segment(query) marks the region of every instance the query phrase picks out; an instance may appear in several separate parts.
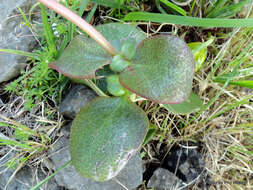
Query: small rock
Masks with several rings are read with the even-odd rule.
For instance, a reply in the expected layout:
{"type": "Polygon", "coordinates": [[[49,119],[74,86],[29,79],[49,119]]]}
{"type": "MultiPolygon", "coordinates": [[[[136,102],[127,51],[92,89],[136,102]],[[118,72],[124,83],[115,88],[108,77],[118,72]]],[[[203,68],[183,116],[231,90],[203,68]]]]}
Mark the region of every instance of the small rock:
{"type": "Polygon", "coordinates": [[[187,183],[189,183],[195,180],[199,177],[201,178],[203,176],[204,172],[205,163],[203,159],[201,154],[195,149],[177,149],[174,151],[169,153],[169,154],[165,160],[165,165],[171,172],[175,173],[176,167],[178,166],[176,173],[177,176],[182,180],[187,183]]]}
{"type": "Polygon", "coordinates": [[[94,91],[83,85],[76,85],[72,87],[67,95],[61,103],[59,107],[59,112],[66,117],[68,117],[74,119],[75,116],[80,110],[84,105],[96,97],[98,97],[97,96],[94,91]]]}
{"type": "MultiPolygon", "coordinates": [[[[130,189],[134,189],[138,187],[142,182],[142,161],[139,153],[135,154],[129,161],[125,167],[119,174],[116,178],[105,182],[97,182],[80,176],[75,170],[73,165],[69,165],[58,173],[55,177],[57,184],[71,190],[125,190],[125,188],[116,181],[118,181],[130,190],[130,189]]],[[[71,159],[69,151],[69,139],[63,136],[53,145],[53,148],[49,152],[49,157],[52,161],[53,167],[52,169],[56,170],[66,163],[71,159]]]]}
{"type": "MultiPolygon", "coordinates": [[[[10,49],[26,51],[30,51],[36,42],[35,38],[33,37],[31,32],[28,26],[22,24],[23,18],[21,14],[17,11],[17,7],[21,7],[26,14],[30,9],[32,5],[37,1],[33,0],[0,0],[0,8],[1,12],[0,17],[0,49],[10,49]]],[[[8,81],[19,74],[21,69],[24,68],[26,58],[23,56],[15,55],[13,54],[0,52],[0,66],[1,70],[0,75],[0,83],[4,81],[8,81]]]]}
{"type": "MultiPolygon", "coordinates": [[[[7,187],[7,190],[27,190],[36,185],[41,181],[45,179],[46,175],[40,170],[33,168],[27,167],[23,167],[25,168],[20,169],[14,177],[10,182],[7,187]]],[[[15,154],[11,154],[6,157],[0,161],[0,189],[4,189],[4,188],[8,182],[8,181],[14,172],[16,170],[12,169],[8,169],[4,164],[5,163],[11,159],[14,155],[15,154]]],[[[47,183],[43,185],[41,189],[46,190],[48,189],[53,190],[60,190],[60,187],[56,184],[54,180],[50,179],[47,183]]]]}
{"type": "Polygon", "coordinates": [[[157,168],[154,173],[150,179],[147,186],[149,188],[154,188],[157,190],[171,190],[171,189],[175,190],[180,189],[180,190],[184,190],[188,189],[186,187],[184,188],[185,185],[184,185],[183,181],[182,181],[176,176],[168,170],[163,168],[157,168]]]}

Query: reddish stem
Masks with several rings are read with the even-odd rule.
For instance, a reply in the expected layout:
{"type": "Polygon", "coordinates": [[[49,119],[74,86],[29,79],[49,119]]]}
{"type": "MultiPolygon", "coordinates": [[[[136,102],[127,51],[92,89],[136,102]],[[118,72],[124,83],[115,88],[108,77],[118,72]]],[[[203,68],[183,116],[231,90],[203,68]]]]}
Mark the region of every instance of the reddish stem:
{"type": "Polygon", "coordinates": [[[107,51],[107,53],[111,55],[112,56],[116,55],[118,53],[112,45],[106,40],[102,34],[98,32],[95,28],[84,20],[78,15],[67,8],[61,4],[56,1],[58,0],[38,0],[39,2],[43,4],[47,7],[52,9],[53,10],[57,13],[61,15],[71,22],[79,27],[92,38],[102,47],[107,51]]]}

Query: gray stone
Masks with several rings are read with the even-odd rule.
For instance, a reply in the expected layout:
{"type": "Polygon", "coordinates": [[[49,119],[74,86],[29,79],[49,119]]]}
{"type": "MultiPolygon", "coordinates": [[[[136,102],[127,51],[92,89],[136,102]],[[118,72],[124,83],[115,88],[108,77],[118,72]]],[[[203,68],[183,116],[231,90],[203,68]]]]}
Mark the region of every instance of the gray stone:
{"type": "Polygon", "coordinates": [[[174,151],[169,153],[169,154],[165,160],[166,165],[169,170],[174,173],[176,170],[176,175],[182,180],[187,183],[190,183],[202,178],[204,175],[205,162],[204,161],[201,154],[195,149],[178,149],[174,151]],[[177,168],[175,167],[178,166],[177,168]]]}
{"type": "MultiPolygon", "coordinates": [[[[0,0],[0,8],[1,12],[0,17],[0,49],[12,49],[26,51],[30,51],[32,46],[34,46],[35,42],[35,38],[33,37],[31,32],[28,26],[22,24],[23,20],[22,15],[18,12],[17,7],[21,7],[23,11],[28,12],[31,7],[36,1],[34,0],[0,0]]],[[[15,77],[19,74],[21,69],[25,66],[25,62],[26,58],[23,56],[0,52],[0,66],[1,70],[0,75],[0,82],[7,81],[15,77]]]]}
{"type": "MultiPolygon", "coordinates": [[[[124,169],[120,172],[118,176],[111,180],[104,182],[97,182],[81,177],[75,170],[73,165],[69,165],[58,173],[55,177],[56,182],[60,185],[72,190],[125,190],[124,185],[128,189],[134,189],[138,187],[142,182],[142,161],[139,153],[138,153],[132,157],[127,164],[124,169]],[[122,185],[118,184],[119,181],[122,185]]],[[[55,143],[53,147],[49,152],[49,157],[51,160],[54,170],[59,168],[70,160],[69,145],[69,139],[63,136],[55,143]]]]}
{"type": "Polygon", "coordinates": [[[83,85],[74,85],[70,90],[67,95],[61,103],[59,107],[59,112],[66,117],[72,118],[72,120],[75,116],[80,110],[84,105],[93,99],[97,96],[94,91],[83,85]]]}
{"type": "Polygon", "coordinates": [[[160,168],[156,169],[149,181],[147,187],[150,188],[154,188],[157,190],[184,190],[188,189],[185,187],[185,185],[182,180],[181,180],[176,176],[168,170],[163,168],[160,168]]]}
{"type": "MultiPolygon", "coordinates": [[[[27,190],[36,185],[41,181],[46,178],[46,176],[41,170],[33,168],[27,167],[23,167],[25,168],[20,169],[7,186],[7,190],[27,190]]],[[[0,189],[4,189],[4,188],[8,182],[8,181],[14,172],[16,170],[6,168],[5,163],[11,159],[14,155],[15,154],[11,154],[6,157],[5,158],[0,160],[0,189]]],[[[45,184],[43,185],[41,189],[46,190],[50,189],[51,190],[60,190],[60,187],[56,184],[54,180],[50,180],[45,184]]]]}

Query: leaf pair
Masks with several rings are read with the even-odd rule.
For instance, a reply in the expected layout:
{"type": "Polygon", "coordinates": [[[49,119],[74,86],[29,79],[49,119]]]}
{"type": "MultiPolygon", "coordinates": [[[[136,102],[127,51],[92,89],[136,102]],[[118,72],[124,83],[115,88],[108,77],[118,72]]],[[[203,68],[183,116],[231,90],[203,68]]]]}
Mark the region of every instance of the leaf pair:
{"type": "MultiPolygon", "coordinates": [[[[124,70],[120,74],[119,78],[121,85],[128,89],[130,91],[155,102],[166,104],[173,104],[182,102],[187,99],[191,91],[195,64],[194,63],[194,59],[191,52],[184,41],[174,36],[163,35],[159,35],[147,38],[139,29],[134,26],[130,25],[115,23],[109,23],[111,24],[99,25],[96,29],[119,51],[124,43],[130,41],[134,43],[136,51],[135,57],[131,60],[131,64],[124,70]]],[[[111,58],[96,42],[89,38],[79,35],[72,41],[63,54],[56,62],[50,64],[50,67],[55,69],[63,74],[72,78],[78,78],[85,79],[94,77],[97,70],[105,65],[110,64],[111,58]]]]}
{"type": "MultiPolygon", "coordinates": [[[[78,172],[83,176],[98,181],[103,181],[108,180],[116,176],[125,165],[132,155],[136,152],[143,142],[148,130],[148,119],[144,112],[137,106],[131,102],[126,95],[125,96],[110,98],[100,97],[89,103],[81,110],[73,122],[71,133],[70,148],[71,157],[73,164],[78,172]]],[[[147,38],[140,30],[133,26],[114,23],[98,26],[96,29],[114,46],[117,51],[124,49],[122,47],[125,42],[133,42],[136,55],[130,60],[130,64],[119,74],[119,80],[122,86],[135,93],[141,96],[159,103],[177,103],[182,102],[187,99],[191,91],[194,69],[194,61],[193,56],[187,45],[180,39],[176,37],[163,35],[147,38]]],[[[78,79],[85,79],[95,77],[96,70],[106,65],[111,63],[112,58],[94,41],[87,37],[78,35],[70,44],[58,60],[50,64],[50,66],[67,76],[78,79]]],[[[107,80],[115,80],[108,77],[107,80]]]]}

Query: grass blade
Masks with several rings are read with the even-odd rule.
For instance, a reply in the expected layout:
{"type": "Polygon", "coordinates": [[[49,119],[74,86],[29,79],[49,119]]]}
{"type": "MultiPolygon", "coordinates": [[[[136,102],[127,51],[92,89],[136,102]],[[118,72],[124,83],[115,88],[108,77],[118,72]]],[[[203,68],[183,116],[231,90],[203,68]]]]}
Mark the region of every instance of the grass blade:
{"type": "Polygon", "coordinates": [[[17,146],[21,148],[28,149],[32,149],[34,148],[25,144],[20,143],[16,141],[4,139],[2,138],[0,138],[0,145],[10,145],[17,146]]]}
{"type": "Polygon", "coordinates": [[[224,18],[233,16],[241,10],[245,5],[250,3],[252,1],[250,0],[245,0],[241,1],[235,4],[227,6],[224,6],[218,9],[216,9],[207,15],[207,18],[224,18]]]}
{"type": "Polygon", "coordinates": [[[41,186],[47,182],[58,173],[63,169],[72,163],[71,159],[70,161],[69,161],[61,167],[54,172],[54,173],[47,177],[38,184],[35,186],[29,189],[32,190],[38,190],[41,186]]]}
{"type": "Polygon", "coordinates": [[[253,27],[253,19],[226,19],[206,18],[200,18],[184,16],[180,16],[167,14],[149,13],[145,12],[131,12],[125,16],[124,21],[149,21],[161,23],[168,23],[181,25],[186,26],[208,27],[224,27],[228,28],[237,27],[253,27]]]}
{"type": "Polygon", "coordinates": [[[214,11],[215,13],[215,11],[220,9],[221,8],[225,6],[225,4],[229,1],[227,0],[217,0],[215,4],[213,5],[215,6],[209,6],[207,10],[208,14],[209,16],[209,14],[213,14],[214,11]]]}
{"type": "Polygon", "coordinates": [[[53,32],[48,20],[47,13],[46,9],[44,5],[40,4],[41,12],[42,16],[43,26],[44,31],[46,40],[48,45],[48,47],[50,51],[54,56],[55,57],[57,57],[57,51],[55,43],[54,38],[53,32]]]}
{"type": "Polygon", "coordinates": [[[79,16],[82,16],[89,2],[89,0],[83,0],[80,6],[78,13],[79,16]]]}
{"type": "Polygon", "coordinates": [[[96,3],[100,5],[102,5],[113,8],[117,8],[118,9],[120,5],[120,8],[124,8],[127,7],[123,5],[124,1],[114,0],[106,0],[108,1],[102,0],[91,0],[91,2],[96,3]]]}
{"type": "Polygon", "coordinates": [[[150,123],[149,124],[149,129],[147,134],[142,145],[143,146],[145,146],[152,138],[154,134],[155,136],[155,132],[156,133],[158,129],[157,128],[154,124],[150,123]]]}
{"type": "Polygon", "coordinates": [[[180,14],[184,16],[188,15],[187,14],[185,11],[185,10],[178,6],[166,0],[160,0],[160,2],[164,3],[164,4],[174,10],[180,14]]]}
{"type": "Polygon", "coordinates": [[[98,4],[94,4],[93,8],[92,9],[89,13],[85,20],[86,20],[89,24],[91,20],[94,15],[97,8],[98,4]]]}
{"type": "MultiPolygon", "coordinates": [[[[253,80],[242,80],[240,81],[230,81],[229,83],[230,85],[234,85],[242,87],[245,87],[253,89],[253,80]]],[[[225,79],[217,78],[213,80],[215,81],[213,82],[224,83],[227,81],[225,79]]]]}
{"type": "Polygon", "coordinates": [[[0,52],[9,53],[18,55],[23,56],[30,57],[28,58],[38,59],[39,55],[37,54],[23,51],[10,49],[0,49],[0,52]]]}
{"type": "Polygon", "coordinates": [[[167,14],[167,12],[162,8],[160,4],[160,0],[155,0],[155,3],[158,10],[163,14],[167,14]]]}
{"type": "Polygon", "coordinates": [[[207,123],[207,122],[212,120],[221,115],[224,113],[226,113],[235,108],[238,106],[245,105],[243,104],[248,104],[250,100],[253,96],[252,94],[251,96],[249,96],[237,102],[232,105],[230,105],[225,108],[217,113],[210,117],[205,121],[202,123],[207,123]]]}

